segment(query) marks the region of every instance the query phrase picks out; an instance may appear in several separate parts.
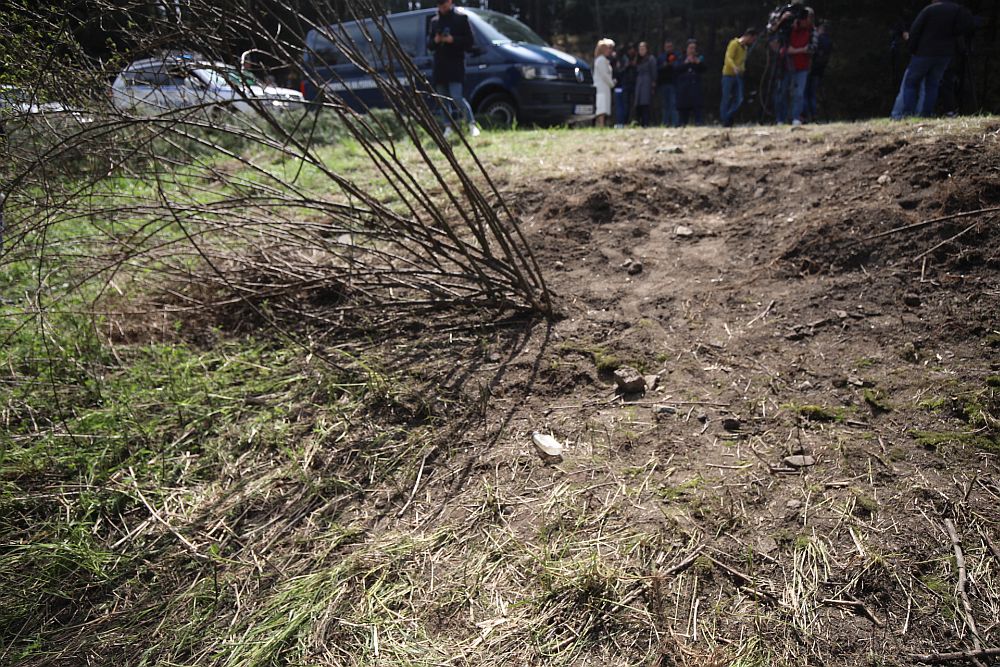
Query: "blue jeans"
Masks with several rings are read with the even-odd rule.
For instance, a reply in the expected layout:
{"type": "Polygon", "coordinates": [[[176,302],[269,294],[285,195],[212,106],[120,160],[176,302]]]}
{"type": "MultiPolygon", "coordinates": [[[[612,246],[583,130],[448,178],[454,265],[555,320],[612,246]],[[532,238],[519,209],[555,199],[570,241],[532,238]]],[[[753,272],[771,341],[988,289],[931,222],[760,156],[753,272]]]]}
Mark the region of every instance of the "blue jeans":
{"type": "Polygon", "coordinates": [[[443,83],[435,84],[435,91],[440,95],[444,97],[450,98],[450,104],[453,108],[449,110],[444,117],[444,126],[447,127],[451,125],[455,115],[460,112],[465,116],[465,120],[470,124],[474,124],[475,120],[471,107],[465,99],[463,95],[463,84],[459,82],[443,83]]]}
{"type": "Polygon", "coordinates": [[[720,107],[720,116],[723,126],[730,127],[743,102],[744,96],[744,86],[742,76],[722,76],[722,99],[720,107]]]}
{"type": "Polygon", "coordinates": [[[811,122],[816,122],[818,114],[818,93],[822,83],[823,76],[810,73],[806,87],[806,111],[808,118],[811,122]]]}
{"type": "Polygon", "coordinates": [[[808,80],[809,70],[791,71],[787,73],[790,81],[789,87],[792,95],[792,114],[789,121],[802,120],[805,106],[805,90],[808,80]]]}
{"type": "MultiPolygon", "coordinates": [[[[903,118],[903,112],[905,100],[905,83],[906,73],[901,82],[897,97],[890,115],[895,120],[899,120],[903,118]]],[[[917,108],[923,107],[925,101],[926,87],[924,80],[921,84],[918,101],[917,108]]]]}
{"type": "Polygon", "coordinates": [[[614,89],[615,114],[617,125],[627,125],[631,114],[631,106],[632,98],[631,91],[627,88],[623,87],[614,89]]]}
{"type": "Polygon", "coordinates": [[[927,57],[913,56],[904,77],[904,102],[902,116],[912,116],[916,112],[923,116],[929,116],[933,115],[936,104],[942,78],[951,60],[950,56],[927,57]],[[925,88],[924,102],[917,108],[919,94],[921,83],[925,88]]]}
{"type": "Polygon", "coordinates": [[[661,99],[662,103],[662,125],[670,127],[675,127],[679,125],[679,117],[676,104],[677,96],[675,84],[665,84],[660,86],[661,99]]]}

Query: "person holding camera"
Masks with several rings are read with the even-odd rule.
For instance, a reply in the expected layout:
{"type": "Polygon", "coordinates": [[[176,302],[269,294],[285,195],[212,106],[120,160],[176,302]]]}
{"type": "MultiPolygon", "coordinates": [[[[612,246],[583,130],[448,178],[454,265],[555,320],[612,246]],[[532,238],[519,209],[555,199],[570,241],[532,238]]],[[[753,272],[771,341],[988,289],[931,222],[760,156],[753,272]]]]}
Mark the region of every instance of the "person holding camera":
{"type": "Polygon", "coordinates": [[[801,125],[805,106],[805,91],[812,63],[812,54],[817,50],[818,38],[814,23],[814,14],[812,9],[797,3],[790,6],[782,15],[777,28],[780,35],[777,45],[781,73],[775,97],[775,109],[776,121],[779,125],[790,121],[792,125],[801,125]]]}
{"type": "MultiPolygon", "coordinates": [[[[471,136],[479,136],[480,131],[476,124],[472,109],[463,94],[465,71],[465,53],[473,48],[474,40],[468,17],[454,7],[453,0],[437,0],[438,12],[431,20],[428,32],[427,48],[434,54],[433,67],[433,81],[436,93],[450,99],[454,106],[454,113],[463,113],[468,123],[471,136]]],[[[450,136],[452,132],[452,113],[445,113],[445,135],[450,136]]]]}

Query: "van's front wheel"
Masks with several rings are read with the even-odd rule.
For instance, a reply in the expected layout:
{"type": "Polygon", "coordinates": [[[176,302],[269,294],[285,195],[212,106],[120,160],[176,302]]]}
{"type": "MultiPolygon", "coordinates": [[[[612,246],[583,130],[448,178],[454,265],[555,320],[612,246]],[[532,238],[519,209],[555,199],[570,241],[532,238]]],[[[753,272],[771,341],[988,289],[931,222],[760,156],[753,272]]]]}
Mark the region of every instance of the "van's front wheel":
{"type": "Polygon", "coordinates": [[[487,127],[508,129],[513,126],[517,118],[517,111],[515,102],[510,96],[502,93],[496,93],[486,97],[478,106],[477,113],[482,124],[487,127]]]}

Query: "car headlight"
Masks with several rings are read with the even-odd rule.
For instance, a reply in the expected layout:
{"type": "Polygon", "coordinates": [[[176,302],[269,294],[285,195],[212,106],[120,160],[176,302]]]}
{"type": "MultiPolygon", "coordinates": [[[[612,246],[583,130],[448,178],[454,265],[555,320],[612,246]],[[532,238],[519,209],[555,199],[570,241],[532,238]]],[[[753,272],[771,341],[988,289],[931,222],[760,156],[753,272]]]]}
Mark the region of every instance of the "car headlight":
{"type": "Polygon", "coordinates": [[[554,66],[546,65],[525,65],[520,67],[522,75],[526,80],[532,80],[536,79],[545,80],[554,80],[558,78],[558,74],[554,66]]]}

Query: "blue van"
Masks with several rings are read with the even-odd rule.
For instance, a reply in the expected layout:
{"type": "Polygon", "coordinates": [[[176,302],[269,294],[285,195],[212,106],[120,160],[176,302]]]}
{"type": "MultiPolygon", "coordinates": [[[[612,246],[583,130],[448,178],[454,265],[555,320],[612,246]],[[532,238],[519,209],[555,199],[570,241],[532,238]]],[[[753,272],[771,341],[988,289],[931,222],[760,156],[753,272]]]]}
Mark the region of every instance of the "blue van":
{"type": "MultiPolygon", "coordinates": [[[[476,45],[466,56],[465,96],[478,116],[500,126],[509,126],[516,121],[523,124],[557,124],[583,120],[593,116],[595,108],[595,91],[591,69],[584,61],[551,47],[528,27],[514,18],[494,11],[462,7],[456,10],[468,14],[476,45]]],[[[332,94],[356,110],[384,107],[386,103],[372,79],[349,60],[327,36],[347,39],[357,47],[366,63],[381,62],[381,32],[369,18],[363,22],[348,22],[310,31],[307,36],[304,54],[305,83],[302,91],[308,101],[332,94]],[[319,90],[312,82],[324,82],[319,90]]],[[[404,50],[427,79],[431,79],[433,56],[426,48],[428,27],[436,8],[388,15],[384,19],[404,50]]]]}

